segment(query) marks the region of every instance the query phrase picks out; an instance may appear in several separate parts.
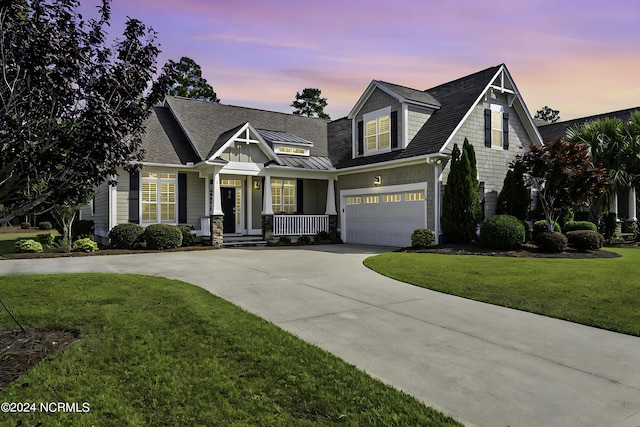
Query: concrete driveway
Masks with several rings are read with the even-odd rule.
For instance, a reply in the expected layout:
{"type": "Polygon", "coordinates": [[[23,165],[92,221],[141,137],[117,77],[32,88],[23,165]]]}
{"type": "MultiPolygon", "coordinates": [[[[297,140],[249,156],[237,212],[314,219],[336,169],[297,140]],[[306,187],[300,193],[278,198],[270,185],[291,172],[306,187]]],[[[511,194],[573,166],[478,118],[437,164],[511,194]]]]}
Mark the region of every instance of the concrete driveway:
{"type": "Polygon", "coordinates": [[[86,272],[113,272],[146,274],[178,279],[200,286],[333,353],[373,375],[470,425],[487,426],[598,426],[640,427],[640,338],[623,335],[450,296],[408,285],[381,276],[362,266],[362,259],[386,249],[346,245],[299,248],[258,248],[169,253],[30,260],[0,261],[0,274],[86,272]]]}

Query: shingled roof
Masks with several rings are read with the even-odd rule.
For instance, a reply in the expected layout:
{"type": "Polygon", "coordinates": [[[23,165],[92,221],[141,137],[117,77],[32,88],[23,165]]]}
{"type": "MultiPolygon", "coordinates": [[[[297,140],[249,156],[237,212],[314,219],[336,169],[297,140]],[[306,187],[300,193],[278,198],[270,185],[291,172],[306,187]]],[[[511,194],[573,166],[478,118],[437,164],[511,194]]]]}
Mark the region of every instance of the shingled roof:
{"type": "Polygon", "coordinates": [[[313,143],[313,147],[310,147],[310,155],[327,156],[327,126],[328,120],[242,107],[233,106],[216,103],[211,103],[188,99],[168,96],[165,100],[165,104],[173,112],[185,131],[186,135],[204,160],[211,151],[222,135],[249,122],[256,128],[274,130],[293,135],[313,143]]]}
{"type": "MultiPolygon", "coordinates": [[[[331,158],[337,168],[343,168],[396,160],[437,153],[443,146],[458,125],[499,71],[501,64],[426,90],[425,93],[438,102],[440,108],[435,110],[429,119],[404,150],[396,150],[381,154],[351,159],[351,150],[332,150],[331,154],[340,156],[331,158]]],[[[337,121],[328,127],[333,131],[328,137],[333,138],[333,132],[343,133],[346,123],[337,121]]]]}
{"type": "Polygon", "coordinates": [[[195,151],[171,112],[168,108],[159,106],[153,107],[151,115],[145,123],[145,133],[142,138],[142,147],[145,151],[145,161],[155,163],[178,164],[186,164],[189,162],[197,163],[201,160],[200,156],[195,151]]]}
{"type": "Polygon", "coordinates": [[[634,111],[640,111],[640,107],[636,107],[612,112],[595,115],[549,124],[548,123],[537,127],[542,137],[544,142],[555,142],[559,137],[564,137],[567,130],[572,127],[583,124],[586,122],[609,117],[610,118],[618,118],[623,121],[628,121],[629,118],[634,111]]]}

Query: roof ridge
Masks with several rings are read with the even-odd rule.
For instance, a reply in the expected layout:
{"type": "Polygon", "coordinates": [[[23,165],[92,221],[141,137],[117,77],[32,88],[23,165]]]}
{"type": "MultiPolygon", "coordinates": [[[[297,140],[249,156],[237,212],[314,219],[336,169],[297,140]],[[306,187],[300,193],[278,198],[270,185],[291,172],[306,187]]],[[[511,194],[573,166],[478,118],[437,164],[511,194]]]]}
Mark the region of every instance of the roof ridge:
{"type": "Polygon", "coordinates": [[[444,86],[453,84],[462,80],[465,80],[489,71],[490,70],[496,70],[503,66],[507,67],[503,62],[501,64],[489,67],[479,71],[466,75],[450,81],[445,82],[427,89],[423,92],[428,92],[444,86]]]}
{"type": "Polygon", "coordinates": [[[565,120],[559,121],[552,123],[547,123],[543,125],[538,126],[539,128],[554,125],[565,124],[570,122],[581,121],[585,122],[598,117],[604,117],[602,118],[620,113],[623,113],[636,111],[640,111],[640,106],[636,106],[638,107],[633,107],[625,109],[622,109],[604,113],[594,114],[589,116],[579,117],[572,119],[565,120]]]}

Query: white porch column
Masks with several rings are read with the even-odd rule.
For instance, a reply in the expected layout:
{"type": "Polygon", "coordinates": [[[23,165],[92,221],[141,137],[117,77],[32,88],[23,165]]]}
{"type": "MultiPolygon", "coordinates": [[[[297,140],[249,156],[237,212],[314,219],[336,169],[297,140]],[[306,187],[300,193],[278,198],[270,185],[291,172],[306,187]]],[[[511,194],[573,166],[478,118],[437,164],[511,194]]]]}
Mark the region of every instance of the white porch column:
{"type": "MultiPolygon", "coordinates": [[[[118,213],[117,209],[118,203],[117,204],[118,186],[116,185],[113,186],[109,185],[108,188],[109,189],[108,196],[109,205],[108,228],[109,232],[117,223],[118,213]]],[[[118,176],[115,175],[111,175],[111,180],[116,181],[118,176]]]]}
{"type": "Polygon", "coordinates": [[[610,206],[610,209],[611,211],[616,213],[619,218],[620,216],[618,210],[618,196],[616,192],[611,208],[610,206]]]}
{"type": "Polygon", "coordinates": [[[223,212],[221,204],[221,193],[220,182],[219,171],[216,171],[213,176],[213,212],[210,213],[213,215],[223,215],[223,212]]]}
{"type": "Polygon", "coordinates": [[[435,243],[438,244],[440,243],[439,239],[440,233],[440,193],[441,189],[440,180],[440,175],[441,161],[439,160],[433,165],[434,173],[434,187],[433,191],[434,203],[434,227],[435,243]]]}
{"type": "Polygon", "coordinates": [[[337,215],[336,205],[335,200],[335,191],[334,186],[335,180],[331,178],[332,179],[328,179],[327,190],[326,210],[325,215],[337,215]]]}
{"type": "Polygon", "coordinates": [[[263,208],[262,215],[274,215],[273,209],[272,202],[272,193],[271,180],[268,174],[265,178],[264,186],[263,203],[263,208]]]}
{"type": "Polygon", "coordinates": [[[636,221],[637,219],[636,195],[636,190],[634,186],[629,189],[629,207],[628,218],[632,221],[636,221]]]}
{"type": "Polygon", "coordinates": [[[211,204],[212,200],[210,198],[210,180],[208,175],[205,179],[204,199],[205,201],[204,212],[204,216],[208,218],[211,213],[211,204]]]}

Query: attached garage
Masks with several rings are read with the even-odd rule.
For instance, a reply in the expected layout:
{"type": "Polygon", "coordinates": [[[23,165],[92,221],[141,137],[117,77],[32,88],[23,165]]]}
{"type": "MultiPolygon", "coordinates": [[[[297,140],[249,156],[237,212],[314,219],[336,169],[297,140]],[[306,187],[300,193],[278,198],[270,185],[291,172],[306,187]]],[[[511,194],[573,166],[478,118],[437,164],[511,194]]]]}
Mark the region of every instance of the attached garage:
{"type": "Polygon", "coordinates": [[[408,188],[404,189],[379,187],[375,188],[347,190],[341,192],[342,220],[342,239],[347,243],[401,247],[410,246],[411,242],[410,238],[414,229],[426,227],[427,217],[426,200],[426,192],[424,188],[408,188]]]}

